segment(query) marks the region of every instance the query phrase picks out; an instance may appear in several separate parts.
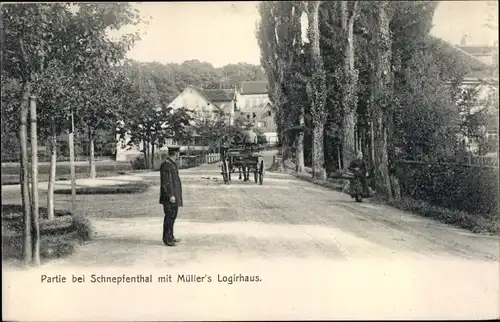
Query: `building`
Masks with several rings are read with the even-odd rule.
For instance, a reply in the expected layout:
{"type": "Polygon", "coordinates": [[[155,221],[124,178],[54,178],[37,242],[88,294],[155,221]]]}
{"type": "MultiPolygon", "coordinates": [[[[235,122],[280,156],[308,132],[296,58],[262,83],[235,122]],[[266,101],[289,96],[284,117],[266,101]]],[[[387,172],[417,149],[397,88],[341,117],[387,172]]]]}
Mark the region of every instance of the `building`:
{"type": "Polygon", "coordinates": [[[245,111],[245,110],[265,105],[266,103],[270,102],[269,98],[268,81],[250,81],[248,82],[242,82],[242,83],[236,94],[236,106],[235,111],[245,111]]]}
{"type": "MultiPolygon", "coordinates": [[[[499,62],[498,49],[498,42],[496,42],[492,45],[471,45],[467,43],[467,35],[463,35],[460,45],[456,46],[458,48],[463,51],[472,56],[486,65],[494,67],[498,67],[499,62]]],[[[496,68],[497,76],[498,74],[498,68],[496,68]]]]}
{"type": "MultiPolygon", "coordinates": [[[[229,124],[232,124],[234,117],[235,101],[236,95],[234,89],[201,89],[191,85],[184,89],[168,106],[174,109],[185,108],[192,111],[195,115],[194,118],[199,117],[220,117],[221,114],[226,117],[229,124]]],[[[188,145],[181,145],[173,139],[168,139],[165,146],[155,149],[158,151],[168,150],[168,148],[175,148],[180,150],[180,153],[185,153],[188,151],[194,151],[207,150],[208,148],[204,143],[202,137],[194,133],[192,142],[188,145]]],[[[127,147],[126,140],[117,143],[116,160],[121,161],[129,160],[134,158],[141,154],[142,146],[131,148],[127,147]]]]}
{"type": "Polygon", "coordinates": [[[187,109],[195,111],[195,113],[212,112],[217,112],[221,111],[231,119],[234,112],[236,96],[234,89],[201,89],[194,86],[190,85],[173,100],[168,106],[174,109],[182,108],[183,107],[187,109]]]}
{"type": "Polygon", "coordinates": [[[277,126],[275,120],[275,116],[270,102],[269,102],[247,108],[243,111],[235,112],[235,118],[239,119],[243,122],[253,124],[254,128],[258,131],[265,135],[267,142],[273,144],[277,143],[277,126]]]}
{"type": "MultiPolygon", "coordinates": [[[[488,108],[486,112],[492,115],[498,114],[498,99],[496,103],[490,99],[495,96],[498,97],[499,82],[498,73],[498,42],[491,46],[486,46],[470,45],[466,43],[466,36],[464,36],[460,45],[454,46],[448,43],[448,47],[452,47],[457,55],[462,58],[469,70],[469,72],[462,81],[461,86],[464,91],[474,87],[477,91],[477,104],[468,111],[462,111],[461,115],[465,117],[467,114],[472,115],[488,108]]],[[[498,139],[499,128],[498,125],[498,118],[493,118],[485,125],[483,130],[486,138],[498,139]]],[[[478,144],[472,138],[462,137],[464,143],[468,148],[473,153],[478,151],[478,144]]]]}
{"type": "MultiPolygon", "coordinates": [[[[266,136],[269,143],[277,143],[277,133],[274,113],[269,98],[267,81],[251,81],[243,82],[239,88],[233,89],[201,89],[191,85],[185,88],[168,106],[174,109],[185,108],[192,111],[199,117],[203,116],[224,117],[231,126],[236,118],[241,118],[254,124],[255,128],[266,136]]],[[[203,139],[195,133],[193,136],[193,142],[188,146],[184,145],[180,145],[172,139],[168,140],[165,146],[156,150],[159,151],[166,150],[170,147],[179,148],[181,153],[185,153],[189,149],[190,151],[205,150],[209,148],[205,145],[203,139]]],[[[129,149],[124,142],[118,142],[117,147],[117,160],[129,160],[136,157],[141,153],[142,147],[129,149]]]]}
{"type": "Polygon", "coordinates": [[[236,94],[235,118],[241,119],[243,121],[252,123],[256,129],[265,135],[269,143],[273,144],[277,142],[277,129],[274,112],[269,97],[268,81],[248,81],[242,83],[236,94]]]}

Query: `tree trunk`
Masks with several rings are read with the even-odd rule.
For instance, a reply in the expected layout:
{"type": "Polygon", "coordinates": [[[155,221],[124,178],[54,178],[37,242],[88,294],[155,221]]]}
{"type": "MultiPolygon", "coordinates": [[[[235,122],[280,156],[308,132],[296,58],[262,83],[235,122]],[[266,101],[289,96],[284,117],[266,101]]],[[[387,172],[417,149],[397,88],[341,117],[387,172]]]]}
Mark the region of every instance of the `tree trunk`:
{"type": "Polygon", "coordinates": [[[355,143],[355,137],[354,133],[355,129],[355,118],[356,120],[355,114],[351,112],[348,112],[343,114],[343,125],[342,132],[343,130],[342,141],[342,148],[343,164],[345,169],[350,165],[351,161],[355,159],[356,150],[355,143]]]}
{"type": "Polygon", "coordinates": [[[315,126],[313,129],[313,135],[312,158],[312,174],[313,178],[320,180],[326,180],[326,172],[324,166],[324,136],[323,129],[319,126],[315,126]]]}
{"type": "Polygon", "coordinates": [[[75,134],[74,117],[74,113],[75,112],[71,111],[70,120],[71,123],[68,135],[68,144],[69,152],[70,166],[71,188],[72,211],[74,214],[76,211],[76,206],[77,208],[76,199],[76,182],[75,161],[75,157],[74,138],[75,134]]]}
{"type": "Polygon", "coordinates": [[[382,112],[376,112],[374,118],[375,118],[374,135],[374,152],[375,156],[374,161],[375,189],[377,193],[389,200],[392,199],[391,190],[391,186],[388,168],[387,139],[387,129],[385,125],[385,119],[382,112]]]}
{"type": "Polygon", "coordinates": [[[309,23],[308,32],[309,40],[311,44],[312,78],[308,89],[308,93],[312,103],[311,109],[312,113],[313,129],[312,170],[313,179],[326,180],[326,175],[324,165],[324,142],[323,138],[324,132],[324,127],[326,119],[325,111],[326,95],[326,76],[320,50],[319,12],[320,1],[313,1],[309,4],[308,17],[309,23]]]}
{"type": "Polygon", "coordinates": [[[22,199],[23,219],[23,257],[25,264],[31,263],[32,257],[31,228],[31,209],[29,193],[28,160],[28,132],[27,128],[28,116],[28,110],[30,90],[30,85],[29,81],[24,81],[22,88],[22,98],[20,106],[20,127],[19,131],[20,147],[20,182],[22,199]]]}
{"type": "Polygon", "coordinates": [[[54,209],[54,191],[56,175],[57,151],[57,142],[56,125],[55,120],[56,119],[52,118],[51,123],[51,131],[49,147],[50,145],[50,169],[48,187],[47,198],[47,202],[48,220],[54,220],[55,216],[54,209]]]}
{"type": "MultiPolygon", "coordinates": [[[[367,170],[371,169],[371,164],[370,157],[368,152],[367,133],[366,126],[366,122],[362,122],[364,126],[360,128],[358,134],[360,138],[360,150],[363,154],[364,161],[366,162],[367,166],[367,170]]],[[[363,187],[364,195],[368,197],[370,194],[369,195],[368,183],[368,179],[364,181],[364,185],[363,187]]]]}
{"type": "Polygon", "coordinates": [[[35,97],[30,97],[30,117],[31,125],[32,167],[32,229],[33,233],[32,242],[33,243],[32,250],[32,259],[35,265],[40,265],[40,242],[41,244],[40,236],[39,213],[39,203],[38,180],[38,156],[37,119],[37,114],[35,97]]]}
{"type": "Polygon", "coordinates": [[[95,138],[93,134],[93,131],[89,129],[89,154],[90,174],[90,178],[95,179],[96,177],[96,172],[95,157],[94,153],[95,151],[94,142],[95,138]]]}
{"type": "Polygon", "coordinates": [[[151,169],[155,170],[154,169],[155,157],[155,147],[154,142],[151,146],[151,169]]]}
{"type": "Polygon", "coordinates": [[[304,172],[305,168],[304,159],[304,142],[305,120],[305,110],[303,105],[302,104],[300,112],[299,121],[301,129],[299,133],[297,134],[296,143],[296,168],[297,172],[304,172]]]}
{"type": "Polygon", "coordinates": [[[373,108],[374,134],[374,162],[375,186],[376,192],[386,199],[391,200],[392,196],[391,185],[389,173],[388,146],[388,133],[387,122],[388,124],[387,112],[384,111],[387,107],[388,98],[393,94],[392,88],[391,51],[391,45],[392,41],[389,27],[390,19],[388,13],[388,1],[379,1],[374,4],[375,8],[374,13],[374,36],[375,44],[374,48],[375,52],[373,56],[375,63],[373,94],[373,100],[374,104],[373,108]]]}
{"type": "Polygon", "coordinates": [[[342,161],[340,147],[337,147],[337,156],[338,168],[339,170],[343,168],[342,165],[342,161]]]}
{"type": "Polygon", "coordinates": [[[342,96],[343,119],[342,122],[343,127],[342,144],[342,150],[343,164],[345,168],[349,166],[351,162],[355,157],[356,146],[355,137],[356,116],[357,94],[356,90],[357,78],[357,72],[354,64],[355,60],[354,51],[354,39],[353,34],[354,20],[356,13],[357,1],[354,1],[353,6],[349,11],[347,1],[340,1],[341,11],[341,23],[343,35],[344,47],[343,49],[344,53],[343,62],[344,84],[342,96]]]}
{"type": "Polygon", "coordinates": [[[148,159],[149,154],[148,147],[149,149],[149,144],[145,137],[144,139],[143,137],[143,149],[144,161],[144,165],[145,169],[148,169],[149,165],[149,157],[148,159]]]}

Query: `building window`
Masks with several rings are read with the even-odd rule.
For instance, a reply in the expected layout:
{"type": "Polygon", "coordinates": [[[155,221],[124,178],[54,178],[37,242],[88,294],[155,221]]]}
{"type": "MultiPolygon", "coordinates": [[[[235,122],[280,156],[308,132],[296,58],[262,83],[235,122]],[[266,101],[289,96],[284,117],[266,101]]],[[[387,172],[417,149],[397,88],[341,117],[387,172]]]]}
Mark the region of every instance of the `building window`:
{"type": "Polygon", "coordinates": [[[268,116],[272,116],[272,111],[268,111],[268,116]]]}

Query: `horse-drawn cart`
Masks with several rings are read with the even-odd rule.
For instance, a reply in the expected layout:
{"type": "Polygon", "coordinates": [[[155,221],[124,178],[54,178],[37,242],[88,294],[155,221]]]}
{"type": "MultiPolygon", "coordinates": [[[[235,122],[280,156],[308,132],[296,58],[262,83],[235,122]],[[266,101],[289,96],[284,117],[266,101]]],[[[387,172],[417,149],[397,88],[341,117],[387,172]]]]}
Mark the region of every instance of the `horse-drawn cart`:
{"type": "Polygon", "coordinates": [[[231,180],[231,174],[235,173],[238,170],[240,181],[242,178],[242,173],[245,182],[250,180],[250,173],[254,173],[254,182],[262,185],[263,183],[265,168],[263,158],[261,154],[262,148],[253,138],[247,139],[245,138],[246,133],[244,133],[232,141],[234,142],[228,146],[221,148],[221,172],[225,184],[230,184],[231,180]]]}

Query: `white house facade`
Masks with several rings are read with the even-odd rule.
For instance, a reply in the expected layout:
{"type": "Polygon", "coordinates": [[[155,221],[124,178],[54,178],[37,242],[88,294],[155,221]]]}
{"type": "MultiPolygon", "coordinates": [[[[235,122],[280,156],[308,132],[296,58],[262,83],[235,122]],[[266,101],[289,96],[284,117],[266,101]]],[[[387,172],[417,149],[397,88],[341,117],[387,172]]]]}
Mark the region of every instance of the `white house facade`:
{"type": "MultiPolygon", "coordinates": [[[[232,125],[236,118],[242,118],[253,123],[256,128],[265,135],[269,143],[277,143],[277,134],[275,116],[271,106],[268,91],[268,81],[252,81],[250,82],[243,82],[239,88],[233,89],[201,89],[191,85],[187,87],[176,97],[172,101],[168,106],[174,109],[185,108],[193,111],[198,117],[209,115],[226,118],[228,123],[232,125]]],[[[132,148],[128,148],[125,140],[117,143],[117,148],[116,159],[121,161],[130,160],[141,154],[142,146],[132,148]]],[[[174,147],[179,148],[181,152],[185,152],[188,148],[187,146],[180,146],[173,139],[167,140],[165,146],[156,149],[157,151],[168,150],[168,147],[174,147]]],[[[189,148],[190,150],[208,149],[202,143],[203,139],[195,134],[193,141],[189,148]]]]}
{"type": "Polygon", "coordinates": [[[270,102],[269,102],[248,108],[243,111],[239,111],[235,112],[235,117],[247,123],[251,123],[258,131],[264,134],[269,144],[273,144],[277,143],[277,127],[275,119],[275,115],[270,102]]]}
{"type": "MultiPolygon", "coordinates": [[[[175,110],[183,108],[193,111],[195,121],[197,117],[212,115],[219,118],[222,112],[224,117],[228,119],[229,124],[233,124],[234,120],[235,101],[236,95],[234,89],[201,89],[194,86],[188,86],[167,106],[175,110]]],[[[125,161],[133,159],[140,155],[143,148],[142,144],[137,147],[129,148],[127,145],[128,139],[126,135],[125,140],[117,143],[116,161],[125,161]]],[[[172,139],[168,139],[163,147],[156,147],[156,151],[167,151],[169,147],[179,148],[181,153],[191,150],[205,150],[209,148],[202,144],[203,138],[194,134],[193,142],[188,146],[181,146],[172,139]]]]}
{"type": "Polygon", "coordinates": [[[269,102],[268,81],[250,81],[248,82],[242,82],[242,83],[236,94],[236,111],[244,111],[248,109],[254,108],[258,106],[263,106],[269,102]]]}

